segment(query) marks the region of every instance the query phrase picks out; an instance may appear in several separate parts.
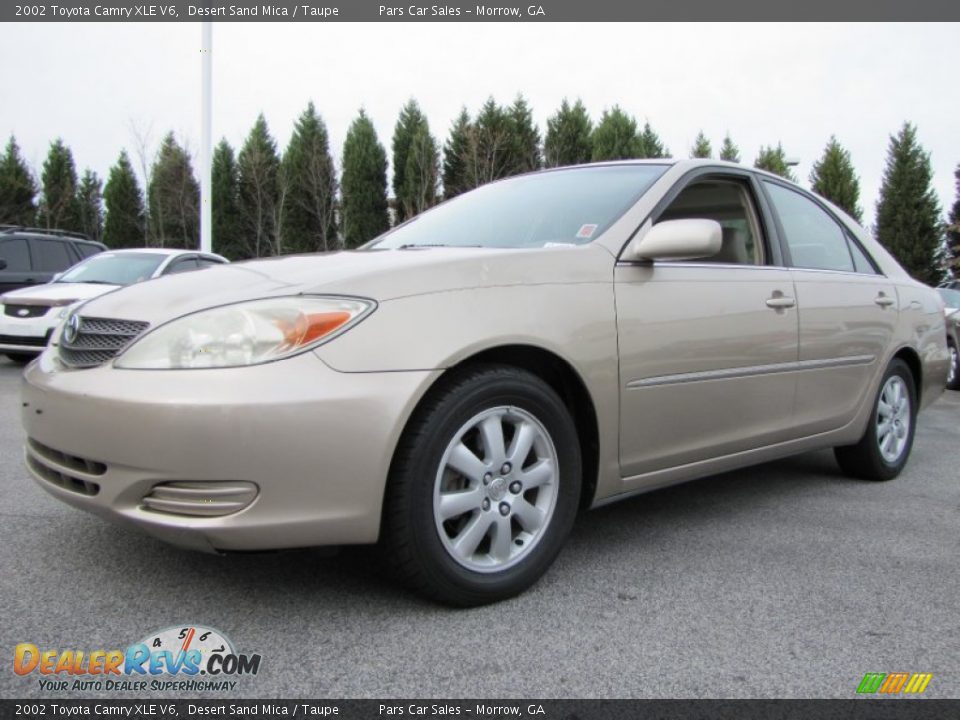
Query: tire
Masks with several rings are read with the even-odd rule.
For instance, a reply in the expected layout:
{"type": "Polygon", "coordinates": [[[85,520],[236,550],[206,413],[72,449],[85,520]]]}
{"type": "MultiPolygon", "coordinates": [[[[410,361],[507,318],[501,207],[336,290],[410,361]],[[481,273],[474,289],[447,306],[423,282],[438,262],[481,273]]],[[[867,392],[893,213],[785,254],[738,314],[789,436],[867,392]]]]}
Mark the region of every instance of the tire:
{"type": "Polygon", "coordinates": [[[854,445],[834,448],[835,456],[843,472],[852,477],[877,481],[886,481],[898,476],[907,462],[911,451],[915,433],[917,413],[916,388],[912,372],[903,360],[894,359],[888,367],[880,384],[866,431],[860,441],[854,445]]]}
{"type": "Polygon", "coordinates": [[[399,443],[387,485],[381,548],[389,567],[414,591],[440,602],[461,607],[478,606],[517,595],[535,583],[551,565],[568,536],[578,510],[581,481],[581,456],[575,425],[566,406],[554,390],[535,375],[510,366],[481,365],[443,377],[414,414],[399,443]]]}
{"type": "Polygon", "coordinates": [[[951,390],[960,390],[960,353],[955,345],[951,341],[948,345],[950,360],[950,367],[946,387],[951,390]]]}
{"type": "Polygon", "coordinates": [[[19,365],[26,365],[38,355],[27,353],[4,353],[9,360],[19,365]]]}

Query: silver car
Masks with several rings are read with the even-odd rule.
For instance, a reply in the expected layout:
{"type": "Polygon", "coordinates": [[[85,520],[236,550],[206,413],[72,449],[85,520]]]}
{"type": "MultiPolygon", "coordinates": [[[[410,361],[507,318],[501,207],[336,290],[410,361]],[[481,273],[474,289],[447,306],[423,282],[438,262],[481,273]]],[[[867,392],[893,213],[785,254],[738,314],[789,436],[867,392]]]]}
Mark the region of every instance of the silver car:
{"type": "Polygon", "coordinates": [[[91,300],[69,315],[44,353],[25,372],[22,409],[28,470],[44,489],[63,501],[185,547],[220,552],[379,542],[391,568],[412,587],[445,603],[474,606],[520,593],[546,572],[568,535],[578,511],[653,489],[819,448],[834,447],[843,472],[874,481],[897,477],[910,455],[918,412],[943,392],[948,366],[943,304],[937,292],[912,280],[885,250],[836,207],[777,177],[726,162],[657,160],[594,165],[535,173],[490,184],[424,213],[355,251],[233,264],[137,285],[91,300]]]}

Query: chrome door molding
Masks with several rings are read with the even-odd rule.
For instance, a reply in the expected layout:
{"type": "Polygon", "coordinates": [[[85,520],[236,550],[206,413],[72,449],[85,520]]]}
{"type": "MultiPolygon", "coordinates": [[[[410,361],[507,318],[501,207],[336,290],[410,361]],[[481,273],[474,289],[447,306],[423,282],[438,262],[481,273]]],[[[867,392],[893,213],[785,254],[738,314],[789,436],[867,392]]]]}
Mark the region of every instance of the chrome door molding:
{"type": "Polygon", "coordinates": [[[666,385],[717,380],[732,379],[771,374],[828,368],[870,365],[877,359],[875,355],[859,355],[855,356],[825,359],[817,359],[706,371],[674,374],[631,380],[626,385],[627,390],[666,385]]]}

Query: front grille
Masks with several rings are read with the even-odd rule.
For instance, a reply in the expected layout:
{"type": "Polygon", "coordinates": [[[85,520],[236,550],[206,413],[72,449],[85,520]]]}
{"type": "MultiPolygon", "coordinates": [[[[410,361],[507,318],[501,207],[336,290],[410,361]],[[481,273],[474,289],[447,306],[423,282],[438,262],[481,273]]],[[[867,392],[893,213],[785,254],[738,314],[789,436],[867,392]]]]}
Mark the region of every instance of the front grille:
{"type": "Polygon", "coordinates": [[[87,317],[80,317],[78,330],[75,337],[68,341],[66,328],[61,335],[59,353],[62,361],[67,365],[73,367],[91,367],[103,364],[116,356],[146,330],[149,324],[145,322],[87,317]]]}
{"type": "Polygon", "coordinates": [[[50,306],[39,305],[5,304],[4,309],[5,315],[24,319],[42,317],[50,310],[50,306]]]}
{"type": "Polygon", "coordinates": [[[32,336],[0,335],[0,344],[42,348],[46,347],[50,333],[48,332],[45,336],[41,337],[32,336]]]}
{"type": "Polygon", "coordinates": [[[62,489],[91,497],[97,495],[101,487],[96,483],[62,472],[41,462],[38,458],[28,453],[26,460],[29,468],[44,480],[62,489]]]}
{"type": "Polygon", "coordinates": [[[258,487],[253,483],[242,481],[233,482],[225,481],[205,482],[191,481],[164,482],[156,485],[142,500],[143,509],[154,512],[174,515],[204,517],[218,517],[238,512],[251,504],[258,494],[258,487]]]}

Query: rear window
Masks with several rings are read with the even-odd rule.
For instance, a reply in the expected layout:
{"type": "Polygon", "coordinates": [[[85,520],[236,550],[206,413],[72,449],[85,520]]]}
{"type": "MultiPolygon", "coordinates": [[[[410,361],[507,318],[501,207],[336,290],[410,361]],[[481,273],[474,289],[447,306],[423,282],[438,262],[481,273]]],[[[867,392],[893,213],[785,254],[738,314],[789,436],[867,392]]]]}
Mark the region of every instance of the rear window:
{"type": "Polygon", "coordinates": [[[665,165],[618,165],[590,167],[535,173],[492,183],[460,196],[418,216],[390,232],[370,247],[376,249],[433,246],[509,248],[536,248],[554,244],[577,245],[591,242],[621,216],[667,170],[665,165]]]}

